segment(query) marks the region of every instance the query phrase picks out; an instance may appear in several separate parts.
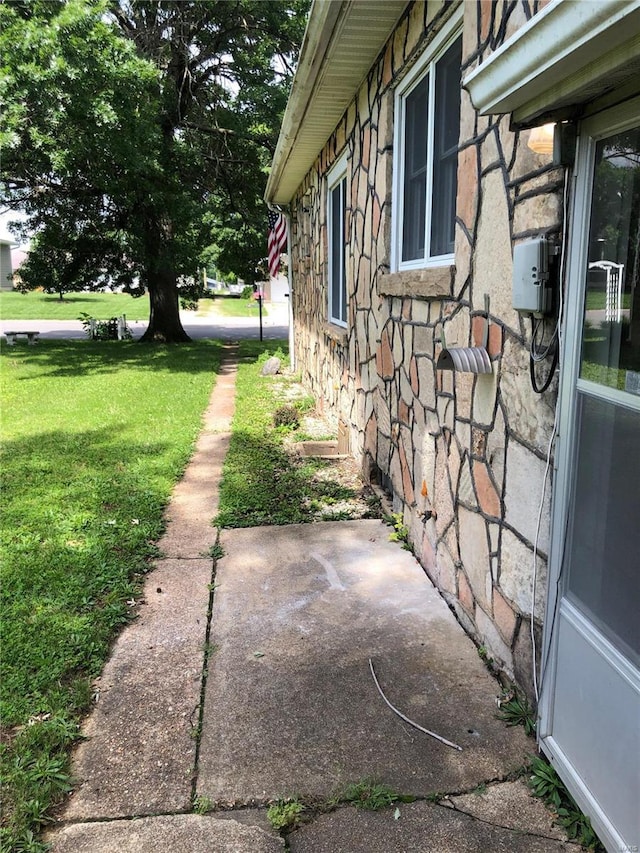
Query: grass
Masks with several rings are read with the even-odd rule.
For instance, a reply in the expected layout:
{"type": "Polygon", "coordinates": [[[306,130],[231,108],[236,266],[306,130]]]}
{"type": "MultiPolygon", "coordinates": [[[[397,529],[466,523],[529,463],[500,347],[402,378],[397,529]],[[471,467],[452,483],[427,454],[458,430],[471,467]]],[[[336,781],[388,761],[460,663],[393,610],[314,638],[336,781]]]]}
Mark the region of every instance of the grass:
{"type": "Polygon", "coordinates": [[[296,826],[299,822],[300,818],[306,807],[299,799],[292,798],[280,799],[270,805],[267,811],[267,818],[270,824],[276,831],[289,830],[296,826]]]}
{"type": "Polygon", "coordinates": [[[24,294],[15,291],[0,293],[0,320],[76,320],[83,311],[96,319],[103,320],[124,314],[128,320],[149,320],[149,301],[147,297],[134,298],[126,294],[102,293],[67,293],[62,301],[57,294],[48,294],[37,291],[24,294]]]}
{"type": "MultiPolygon", "coordinates": [[[[604,290],[597,290],[591,289],[587,291],[586,298],[586,310],[605,310],[606,306],[606,294],[604,290]]],[[[631,292],[624,292],[622,295],[622,309],[628,309],[631,307],[631,292]]]]}
{"type": "MultiPolygon", "coordinates": [[[[271,377],[260,376],[261,366],[271,354],[279,355],[286,362],[286,354],[274,344],[243,341],[240,346],[236,390],[236,405],[230,447],[225,460],[220,490],[220,511],[215,523],[221,527],[245,527],[309,522],[321,519],[338,519],[352,517],[341,510],[339,501],[353,499],[355,492],[331,478],[330,462],[316,458],[296,458],[286,451],[285,437],[296,438],[295,425],[275,426],[273,415],[283,404],[287,386],[286,376],[278,376],[276,384],[271,377]]],[[[303,398],[299,405],[301,409],[308,407],[308,398],[303,398]]]]}
{"type": "Polygon", "coordinates": [[[357,808],[373,811],[377,811],[389,807],[398,802],[409,803],[415,801],[414,797],[406,795],[401,795],[385,784],[369,779],[363,779],[356,783],[351,784],[346,788],[341,797],[342,801],[353,805],[357,808]]]}
{"type": "Polygon", "coordinates": [[[0,849],[35,853],[43,848],[36,835],[68,787],[68,750],[78,735],[78,723],[91,704],[93,679],[100,673],[115,635],[130,618],[162,528],[162,513],[174,485],[188,462],[220,359],[220,346],[210,340],[176,347],[144,347],[138,344],[78,341],[42,341],[38,347],[14,347],[1,353],[3,499],[0,520],[2,618],[2,746],[0,750],[3,809],[0,849]]]}
{"type": "MultiPolygon", "coordinates": [[[[259,306],[257,300],[253,299],[245,299],[223,295],[219,295],[215,297],[206,297],[199,300],[198,307],[198,313],[202,315],[214,315],[229,317],[259,317],[259,306]]],[[[263,316],[267,316],[267,309],[263,302],[263,316]]]]}
{"type": "MultiPolygon", "coordinates": [[[[147,321],[149,317],[149,301],[147,297],[133,298],[127,294],[82,292],[66,294],[61,301],[58,295],[35,291],[24,294],[15,291],[0,293],[0,320],[77,320],[83,312],[98,320],[106,320],[123,314],[131,321],[147,321]]],[[[198,305],[198,314],[202,316],[245,317],[259,317],[259,303],[254,299],[249,300],[222,295],[200,299],[198,305]]],[[[269,310],[263,302],[263,316],[267,316],[269,310]]]]}

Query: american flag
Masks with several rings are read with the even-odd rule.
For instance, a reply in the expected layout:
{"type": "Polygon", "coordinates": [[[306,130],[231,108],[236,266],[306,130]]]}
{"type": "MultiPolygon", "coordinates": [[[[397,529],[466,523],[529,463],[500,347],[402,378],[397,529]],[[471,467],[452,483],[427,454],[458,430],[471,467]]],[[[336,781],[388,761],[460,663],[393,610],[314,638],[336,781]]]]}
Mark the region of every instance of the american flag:
{"type": "Polygon", "coordinates": [[[273,277],[277,275],[280,264],[280,255],[286,249],[287,241],[287,228],[285,216],[280,212],[269,210],[268,215],[268,222],[269,226],[268,237],[268,258],[269,274],[273,277]]]}

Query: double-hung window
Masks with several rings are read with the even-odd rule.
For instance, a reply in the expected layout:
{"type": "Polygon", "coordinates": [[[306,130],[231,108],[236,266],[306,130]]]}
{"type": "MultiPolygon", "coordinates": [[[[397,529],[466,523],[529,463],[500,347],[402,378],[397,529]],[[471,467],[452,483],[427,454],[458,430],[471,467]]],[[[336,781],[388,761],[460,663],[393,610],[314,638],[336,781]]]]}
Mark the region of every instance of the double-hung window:
{"type": "Polygon", "coordinates": [[[345,258],[346,236],[347,154],[346,150],[328,174],[327,226],[328,230],[328,263],[329,319],[331,323],[347,327],[347,287],[345,258]]]}
{"type": "Polygon", "coordinates": [[[449,31],[440,36],[396,92],[396,126],[394,176],[394,234],[392,267],[399,271],[453,263],[454,252],[458,149],[460,126],[460,72],[462,49],[462,35],[449,31]]]}

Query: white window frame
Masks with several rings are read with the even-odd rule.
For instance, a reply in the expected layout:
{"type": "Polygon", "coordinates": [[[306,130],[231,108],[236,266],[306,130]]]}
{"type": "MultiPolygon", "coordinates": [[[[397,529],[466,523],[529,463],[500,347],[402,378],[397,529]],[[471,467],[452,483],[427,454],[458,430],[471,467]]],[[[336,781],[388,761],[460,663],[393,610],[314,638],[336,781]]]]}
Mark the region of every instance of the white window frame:
{"type": "Polygon", "coordinates": [[[394,133],[393,183],[391,266],[392,272],[447,266],[455,261],[455,252],[434,256],[430,255],[433,188],[433,143],[435,115],[435,65],[456,40],[462,37],[462,8],[439,32],[420,59],[396,89],[394,106],[396,119],[394,133]],[[405,114],[406,99],[428,74],[429,76],[428,152],[426,186],[425,250],[423,258],[402,261],[402,251],[404,212],[405,114]]]}
{"type": "Polygon", "coordinates": [[[326,202],[327,216],[328,276],[328,315],[330,323],[346,328],[348,324],[348,287],[346,271],[346,251],[347,241],[345,230],[346,211],[348,206],[347,199],[349,185],[347,171],[348,152],[346,148],[327,174],[327,198],[326,202]],[[334,228],[332,198],[333,191],[339,187],[345,181],[344,195],[342,211],[342,249],[340,263],[340,269],[336,271],[334,264],[334,228]],[[333,292],[334,277],[336,273],[341,276],[344,305],[341,299],[340,305],[336,306],[334,302],[333,292]]]}

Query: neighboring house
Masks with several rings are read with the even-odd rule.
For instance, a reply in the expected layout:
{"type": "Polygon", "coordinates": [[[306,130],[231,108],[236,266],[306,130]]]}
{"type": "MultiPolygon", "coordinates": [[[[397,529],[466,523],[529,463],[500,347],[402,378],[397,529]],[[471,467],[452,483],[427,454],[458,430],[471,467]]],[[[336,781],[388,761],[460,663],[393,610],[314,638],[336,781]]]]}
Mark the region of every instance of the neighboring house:
{"type": "Polygon", "coordinates": [[[475,641],[539,703],[538,741],[611,851],[638,849],[640,834],[640,259],[640,7],[639,0],[468,2],[386,0],[314,1],[265,197],[285,210],[290,220],[290,270],[296,368],[324,408],[337,419],[365,473],[389,491],[408,528],[416,556],[475,641]],[[543,124],[555,122],[556,152],[545,149],[543,124]]]}
{"type": "Polygon", "coordinates": [[[0,291],[13,289],[13,275],[12,250],[16,245],[15,241],[9,237],[0,236],[0,291]]]}

